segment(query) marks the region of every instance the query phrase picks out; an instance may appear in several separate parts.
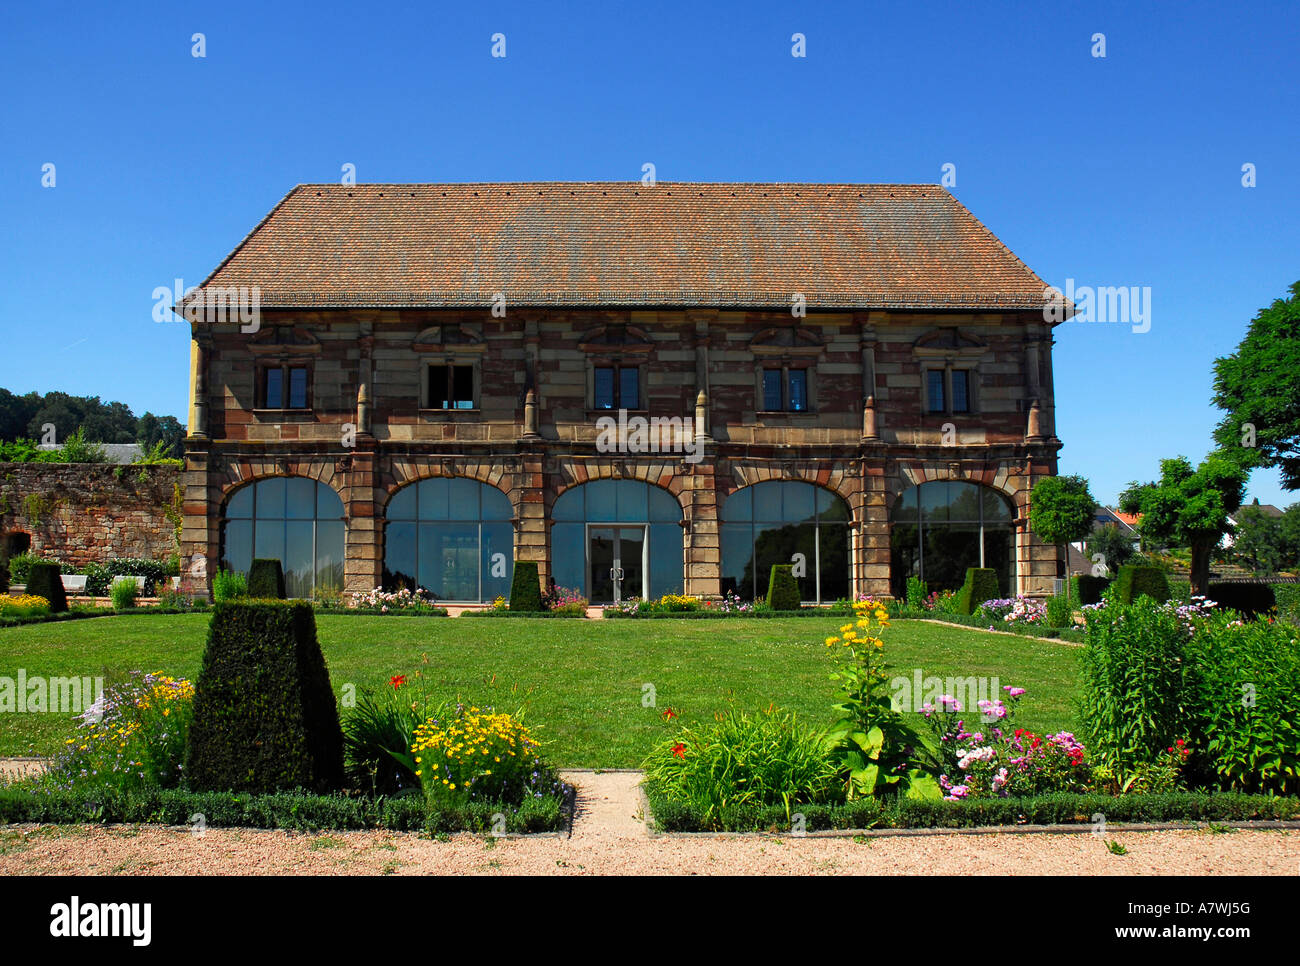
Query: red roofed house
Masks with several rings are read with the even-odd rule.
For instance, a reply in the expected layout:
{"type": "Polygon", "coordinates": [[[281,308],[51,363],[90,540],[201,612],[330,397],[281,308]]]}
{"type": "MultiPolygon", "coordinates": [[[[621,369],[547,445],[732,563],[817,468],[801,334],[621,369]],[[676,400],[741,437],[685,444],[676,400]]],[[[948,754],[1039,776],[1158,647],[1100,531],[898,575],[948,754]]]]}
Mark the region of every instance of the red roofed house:
{"type": "Polygon", "coordinates": [[[193,338],[183,540],[193,589],[205,588],[216,563],[244,570],[256,556],[282,559],[294,595],[325,588],[424,587],[445,601],[486,602],[508,593],[514,559],[538,561],[542,576],[599,602],[665,594],[762,596],[772,564],[793,563],[805,601],[903,593],[908,575],[924,576],[932,588],[957,586],[970,565],[996,568],[1005,592],[1050,593],[1057,553],[1028,532],[1027,501],[1032,484],[1057,470],[1050,324],[1044,311],[1045,284],[946,190],[930,185],[504,183],[480,184],[301,185],[292,190],[176,310],[192,322],[193,338]]]}

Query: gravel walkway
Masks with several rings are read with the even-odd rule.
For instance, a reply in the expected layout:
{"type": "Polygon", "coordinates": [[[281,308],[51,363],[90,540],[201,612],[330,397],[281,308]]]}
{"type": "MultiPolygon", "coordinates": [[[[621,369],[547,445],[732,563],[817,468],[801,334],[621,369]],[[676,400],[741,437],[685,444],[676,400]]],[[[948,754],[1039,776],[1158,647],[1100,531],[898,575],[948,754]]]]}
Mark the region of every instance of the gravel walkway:
{"type": "Polygon", "coordinates": [[[1047,874],[1076,875],[1295,875],[1300,869],[1300,832],[1251,830],[1217,834],[1206,831],[1113,832],[1109,837],[1127,847],[1127,855],[1113,855],[1101,840],[1089,834],[962,834],[845,838],[757,836],[650,836],[641,819],[636,773],[571,772],[566,776],[579,787],[574,834],[495,839],[462,833],[439,841],[417,834],[380,831],[314,834],[213,828],[198,836],[187,829],[148,827],[12,827],[0,829],[0,875],[27,874],[253,875],[266,874],[366,875],[371,874],[781,874],[958,875],[1047,874]]]}

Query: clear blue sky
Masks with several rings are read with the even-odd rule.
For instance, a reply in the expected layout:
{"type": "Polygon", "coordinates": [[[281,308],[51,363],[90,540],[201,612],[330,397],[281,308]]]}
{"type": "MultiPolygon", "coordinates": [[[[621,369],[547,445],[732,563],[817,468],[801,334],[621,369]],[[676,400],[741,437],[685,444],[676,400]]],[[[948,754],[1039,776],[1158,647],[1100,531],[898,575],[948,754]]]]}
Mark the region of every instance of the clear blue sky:
{"type": "MultiPolygon", "coordinates": [[[[189,327],[151,320],[155,286],[199,282],[296,182],[338,181],[342,164],[355,164],[359,181],[632,180],[652,161],[662,181],[939,182],[944,163],[956,164],[956,195],[1044,279],[1054,284],[1150,286],[1153,322],[1144,335],[1118,324],[1062,325],[1055,352],[1062,472],[1082,473],[1106,502],[1129,480],[1152,478],[1163,455],[1203,456],[1218,412],[1209,405],[1212,359],[1232,350],[1252,316],[1300,277],[1299,5],[1171,3],[682,4],[534,3],[514,4],[210,4],[20,4],[7,7],[0,40],[3,233],[0,237],[0,385],[17,392],[60,389],[184,418],[189,327]],[[491,58],[491,35],[506,34],[506,59],[491,58]],[[794,32],[807,35],[807,57],[790,56],[794,32]],[[194,32],[206,35],[206,58],[190,56],[194,32]],[[1106,34],[1106,59],[1090,56],[1096,32],[1106,34]],[[1257,187],[1241,186],[1244,163],[1256,164],[1257,187]],[[56,164],[56,188],[40,185],[46,162],[56,164]]],[[[1256,472],[1250,490],[1264,502],[1292,503],[1273,473],[1256,472]]]]}

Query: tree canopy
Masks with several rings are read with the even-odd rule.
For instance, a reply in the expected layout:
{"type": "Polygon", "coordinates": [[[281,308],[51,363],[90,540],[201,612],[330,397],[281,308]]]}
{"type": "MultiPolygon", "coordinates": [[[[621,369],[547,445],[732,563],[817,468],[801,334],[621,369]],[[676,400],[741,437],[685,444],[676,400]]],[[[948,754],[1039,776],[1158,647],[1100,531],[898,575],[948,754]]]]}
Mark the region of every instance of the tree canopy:
{"type": "Polygon", "coordinates": [[[0,387],[0,442],[44,441],[46,424],[54,424],[54,442],[62,445],[77,433],[86,440],[101,443],[141,443],[146,451],[152,451],[162,442],[165,456],[179,457],[183,456],[185,428],[174,416],[156,416],[148,411],[138,419],[127,405],[121,402],[102,402],[98,396],[76,396],[56,391],[44,394],[34,392],[18,395],[0,387]]]}
{"type": "Polygon", "coordinates": [[[1300,489],[1300,370],[1300,280],[1290,287],[1291,297],[1277,300],[1257,314],[1233,355],[1216,359],[1213,404],[1228,413],[1215,430],[1215,440],[1223,451],[1245,467],[1280,467],[1284,487],[1289,490],[1300,489]]]}

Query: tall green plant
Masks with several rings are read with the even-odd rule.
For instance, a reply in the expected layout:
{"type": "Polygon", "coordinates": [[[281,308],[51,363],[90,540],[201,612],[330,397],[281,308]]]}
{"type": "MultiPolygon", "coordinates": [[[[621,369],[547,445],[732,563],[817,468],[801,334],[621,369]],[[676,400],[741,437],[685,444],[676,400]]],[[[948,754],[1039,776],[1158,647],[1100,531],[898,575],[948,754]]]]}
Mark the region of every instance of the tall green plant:
{"type": "Polygon", "coordinates": [[[886,607],[873,601],[861,601],[854,604],[856,621],[841,628],[840,636],[826,638],[827,647],[839,647],[847,651],[847,659],[831,676],[837,687],[833,709],[839,716],[827,734],[833,759],[838,765],[845,782],[846,797],[850,799],[902,792],[908,788],[913,753],[922,743],[918,735],[906,722],[902,714],[894,710],[888,689],[889,675],[882,655],[883,641],[880,635],[889,622],[886,607]]]}
{"type": "MultiPolygon", "coordinates": [[[[1041,480],[1031,490],[1029,520],[1032,531],[1047,543],[1054,544],[1063,550],[1066,545],[1088,536],[1093,526],[1096,503],[1091,494],[1086,480],[1078,475],[1048,477],[1041,480]]],[[[1068,600],[1069,584],[1067,572],[1066,591],[1068,600]]]]}

